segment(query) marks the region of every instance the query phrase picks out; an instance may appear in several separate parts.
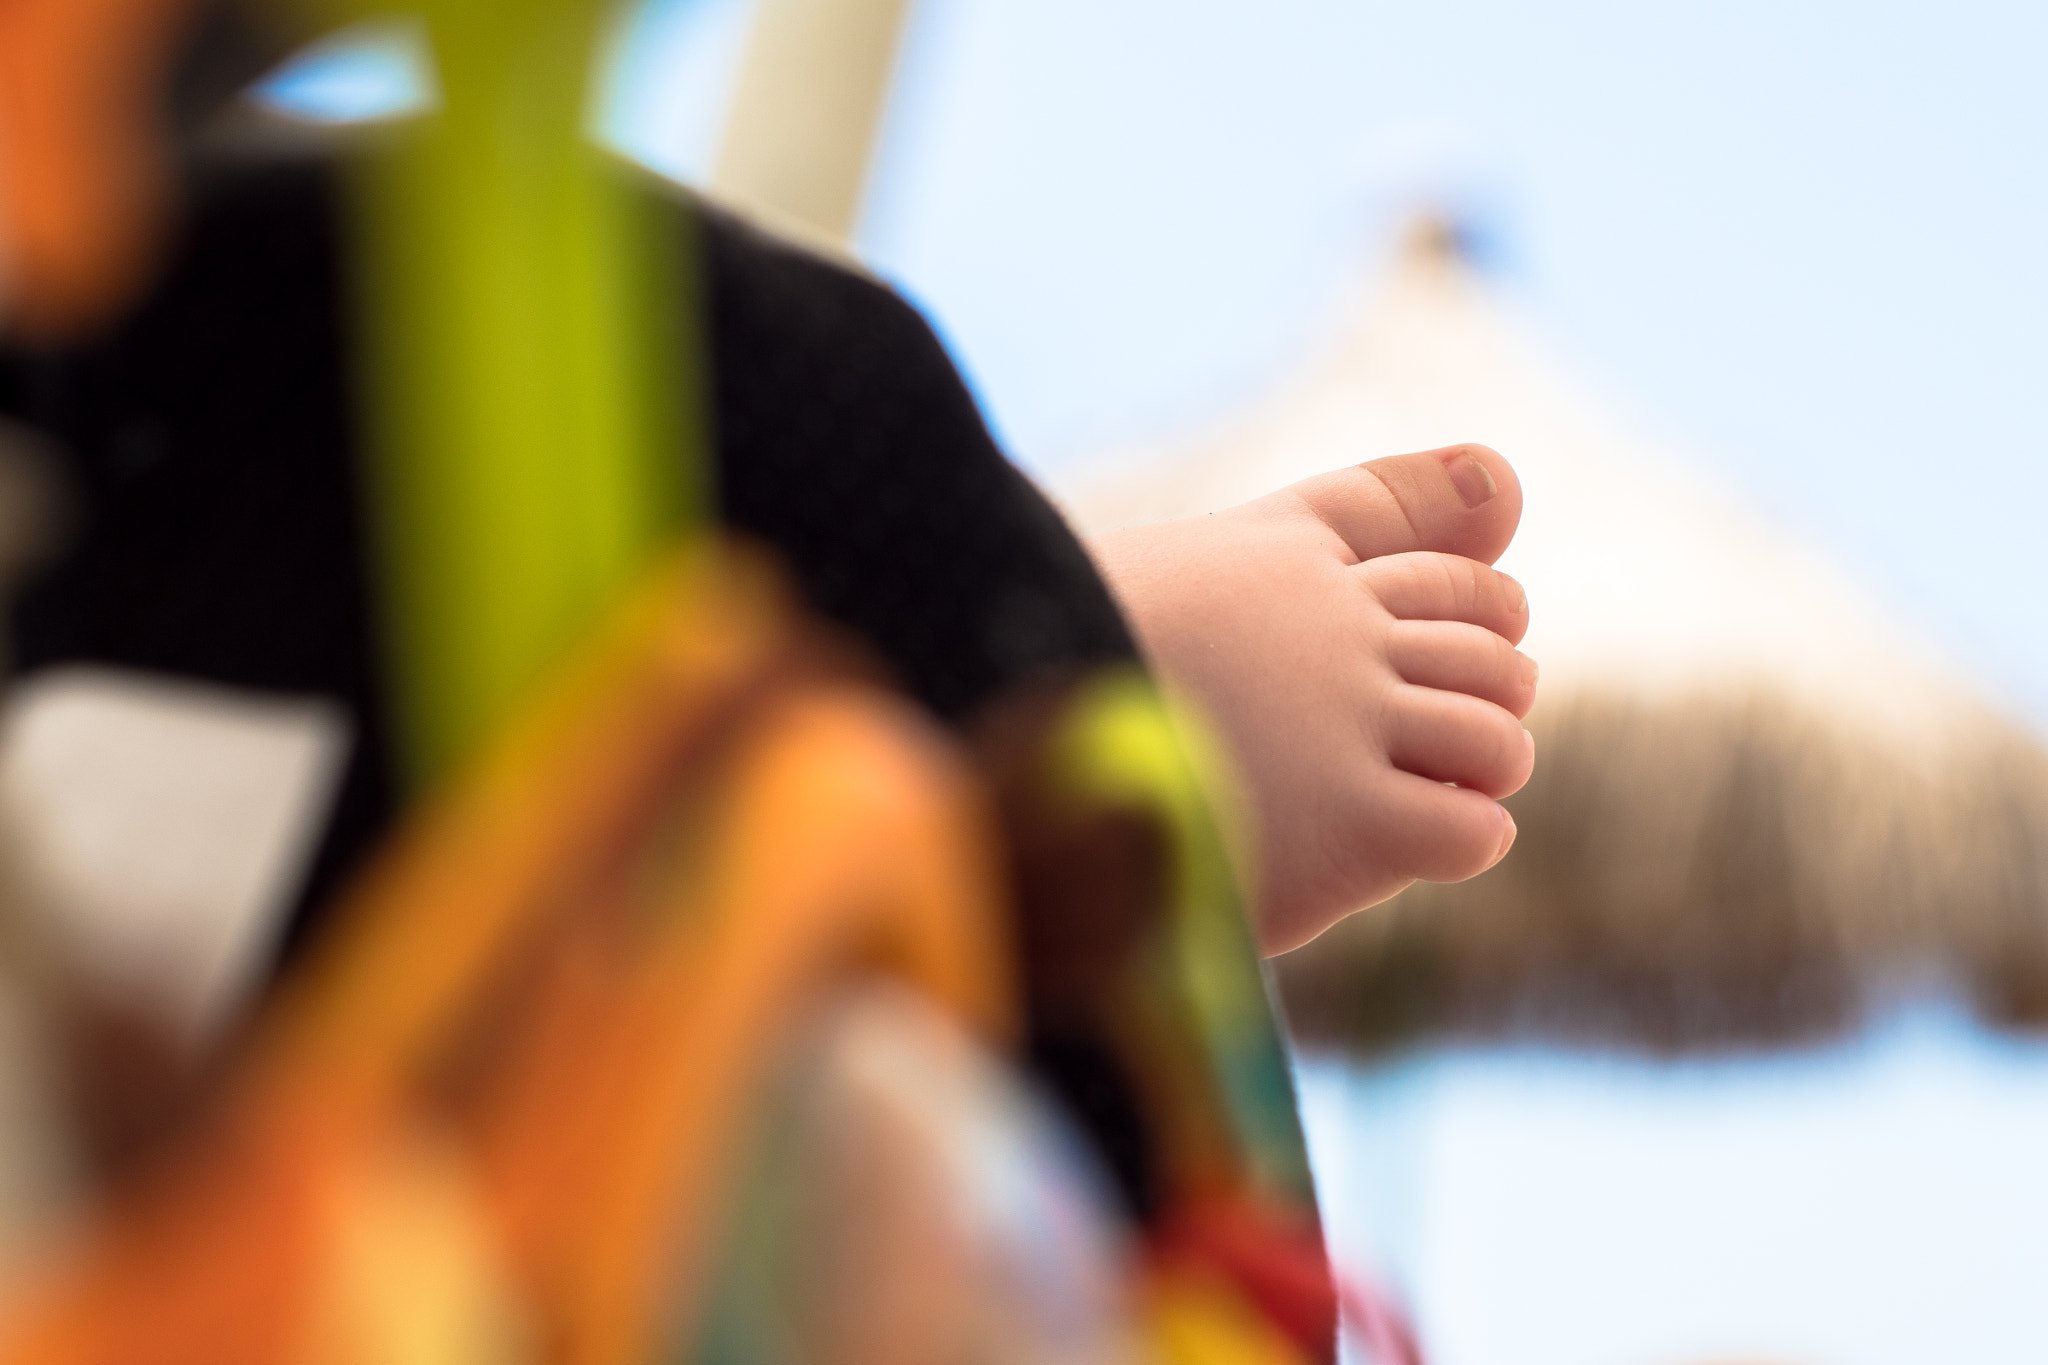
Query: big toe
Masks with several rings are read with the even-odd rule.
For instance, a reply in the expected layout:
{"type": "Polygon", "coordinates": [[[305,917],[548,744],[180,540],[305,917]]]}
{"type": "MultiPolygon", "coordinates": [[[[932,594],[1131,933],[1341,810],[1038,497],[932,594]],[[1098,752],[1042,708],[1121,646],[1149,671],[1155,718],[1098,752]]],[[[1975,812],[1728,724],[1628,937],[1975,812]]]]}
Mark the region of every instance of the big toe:
{"type": "Polygon", "coordinates": [[[1359,560],[1424,549],[1449,553],[1491,564],[1505,551],[1516,530],[1522,510],[1522,493],[1514,469],[1501,454],[1484,445],[1464,444],[1423,452],[1380,459],[1306,479],[1283,492],[1301,501],[1344,540],[1359,560]]]}

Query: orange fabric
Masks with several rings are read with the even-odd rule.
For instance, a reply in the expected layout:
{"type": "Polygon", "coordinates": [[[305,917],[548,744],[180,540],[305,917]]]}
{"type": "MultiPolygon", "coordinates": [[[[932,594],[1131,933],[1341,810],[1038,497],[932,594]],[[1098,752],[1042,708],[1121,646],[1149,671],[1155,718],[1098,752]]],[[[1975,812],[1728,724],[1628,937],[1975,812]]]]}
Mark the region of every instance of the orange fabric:
{"type": "Polygon", "coordinates": [[[43,335],[67,334],[90,324],[131,294],[146,268],[171,194],[159,114],[161,68],[193,5],[192,0],[0,0],[0,315],[8,326],[43,335]]]}
{"type": "MultiPolygon", "coordinates": [[[[482,765],[425,813],[340,916],[341,933],[271,1015],[212,1117],[81,1248],[0,1355],[6,1362],[369,1361],[317,1335],[366,1192],[388,1187],[416,1149],[461,1154],[449,1208],[470,1207],[502,1277],[546,1359],[609,1364],[640,1359],[687,1305],[756,1086],[806,1005],[855,972],[893,971],[991,1037],[1011,1029],[1000,912],[978,796],[940,744],[883,694],[805,666],[788,616],[757,573],[672,564],[482,765]]],[[[478,1335],[496,1332],[481,1292],[474,1308],[409,1301],[381,1290],[393,1314],[471,1315],[478,1335]]],[[[409,1326],[351,1328],[344,1342],[388,1340],[409,1326]]]]}

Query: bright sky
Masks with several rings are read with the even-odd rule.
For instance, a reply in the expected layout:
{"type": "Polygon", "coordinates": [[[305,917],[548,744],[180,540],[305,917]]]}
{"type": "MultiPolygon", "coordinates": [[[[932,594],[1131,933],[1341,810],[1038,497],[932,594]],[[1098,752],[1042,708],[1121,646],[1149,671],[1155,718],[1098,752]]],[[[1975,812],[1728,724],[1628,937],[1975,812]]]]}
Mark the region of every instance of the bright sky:
{"type": "Polygon", "coordinates": [[[1539,1048],[1437,1051],[1361,1075],[1322,1063],[1304,1070],[1304,1104],[1332,1246],[1349,1264],[1373,1266],[1408,1293],[1432,1365],[1688,1365],[1737,1360],[1802,1365],[2033,1365],[2048,1357],[2048,1318],[2039,1311],[2047,1269],[2048,1041],[1992,1040],[1948,1010],[1923,1004],[1891,1017],[1864,1039],[1815,1052],[1676,1065],[1539,1048]]]}
{"type": "MultiPolygon", "coordinates": [[[[2048,611],[2039,607],[2035,548],[2048,501],[2048,326],[2048,88],[2033,67],[2048,38],[2048,8],[1994,0],[1911,6],[1893,3],[1650,5],[1628,0],[1436,0],[1411,6],[1313,0],[918,0],[861,235],[862,254],[923,304],[950,341],[1015,456],[1055,481],[1100,451],[1191,430],[1251,400],[1314,348],[1346,283],[1376,259],[1400,214],[1423,200],[1452,205],[1480,232],[1503,291],[1635,418],[1728,473],[1763,508],[1829,550],[2010,703],[2048,729],[2048,611]]],[[[654,164],[695,179],[709,162],[746,21],[746,0],[651,0],[633,26],[606,121],[615,138],[654,164]]],[[[389,69],[322,91],[329,103],[376,97],[389,69]]]]}
{"type": "MultiPolygon", "coordinates": [[[[920,0],[860,245],[937,318],[1019,459],[1054,475],[1103,447],[1187,429],[1252,397],[1312,345],[1348,272],[1373,258],[1392,216],[1424,194],[1460,204],[1491,240],[1501,279],[1537,325],[1648,422],[1731,473],[1763,506],[1824,545],[2042,725],[2048,727],[2048,626],[2034,553],[2048,501],[2048,174],[2048,83],[2038,78],[2048,7],[1995,0],[1836,3],[1446,0],[1400,4],[1308,0],[920,0]]],[[[685,51],[689,69],[628,92],[629,140],[672,166],[701,167],[717,123],[721,52],[736,46],[745,7],[736,0],[658,0],[644,53],[685,51]]]]}

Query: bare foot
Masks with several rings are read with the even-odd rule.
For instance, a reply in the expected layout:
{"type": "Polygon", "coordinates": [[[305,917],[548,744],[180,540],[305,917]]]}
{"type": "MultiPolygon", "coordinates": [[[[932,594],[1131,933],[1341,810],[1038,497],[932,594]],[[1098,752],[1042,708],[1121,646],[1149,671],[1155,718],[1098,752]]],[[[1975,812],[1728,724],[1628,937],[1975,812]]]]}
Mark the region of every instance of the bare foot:
{"type": "Polygon", "coordinates": [[[1520,724],[1534,700],[1536,665],[1513,648],[1528,628],[1527,604],[1519,584],[1488,566],[1506,549],[1522,513],[1520,485],[1506,459],[1484,446],[1466,445],[1380,460],[1325,474],[1224,512],[1108,533],[1092,549],[1158,671],[1204,707],[1236,759],[1258,816],[1257,925],[1268,954],[1301,945],[1350,912],[1386,899],[1416,879],[1456,882],[1493,866],[1513,842],[1515,824],[1497,801],[1523,786],[1533,766],[1533,740],[1520,724]]]}

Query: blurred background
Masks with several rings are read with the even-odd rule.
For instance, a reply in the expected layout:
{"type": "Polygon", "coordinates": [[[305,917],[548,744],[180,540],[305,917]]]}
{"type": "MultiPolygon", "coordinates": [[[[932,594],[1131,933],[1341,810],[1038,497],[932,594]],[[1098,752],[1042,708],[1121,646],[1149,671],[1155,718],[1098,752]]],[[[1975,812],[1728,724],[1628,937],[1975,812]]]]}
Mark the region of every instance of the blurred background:
{"type": "MultiPolygon", "coordinates": [[[[1873,726],[1894,733],[1957,692],[2014,728],[1986,746],[2010,757],[2048,726],[2048,624],[2039,565],[2048,492],[2048,256],[2048,10],[2007,3],[1849,5],[1119,0],[915,0],[909,11],[853,239],[859,257],[922,305],[946,338],[1015,459],[1087,513],[1106,480],[1155,488],[1176,459],[1246,470],[1243,495],[1311,471],[1288,462],[1286,412],[1358,388],[1355,459],[1462,438],[1494,443],[1529,472],[1527,580],[1547,687],[1612,676],[1598,618],[1640,640],[1613,583],[1675,580],[1645,608],[1672,654],[1790,658],[1801,633],[1749,594],[1729,603],[1702,586],[1795,556],[1817,637],[1862,610],[1886,646],[1813,662],[1792,692],[1820,710],[1852,711],[1877,674],[1921,669],[1938,679],[1873,726]],[[1386,335],[1403,242],[1422,214],[1448,225],[1465,292],[1386,335]],[[1750,540],[1670,566],[1705,505],[1743,519],[1750,540]],[[1449,326],[1506,340],[1453,344],[1425,375],[1390,375],[1449,326]],[[1592,450],[1629,498],[1571,497],[1570,474],[1592,450]]],[[[1884,959],[1853,1010],[1759,922],[1766,911],[1838,922],[1955,910],[1975,860],[2007,866],[2006,919],[2047,919],[2040,821],[2018,817],[2014,848],[1970,845],[1985,819],[1947,813],[1997,781],[1978,768],[1890,819],[1932,844],[1919,902],[1880,908],[1872,866],[1831,873],[1787,864],[1783,839],[1856,844],[1838,829],[1770,838],[1781,880],[1851,880],[1827,906],[1753,878],[1698,905],[1615,901],[1609,921],[1636,925],[1635,970],[1532,984],[1527,966],[1498,969],[1477,1010],[1449,1008],[1365,1040],[1324,1008],[1301,1072],[1325,1205],[1339,1253],[1395,1286],[1440,1365],[1606,1365],[1734,1358],[1849,1365],[2042,1359],[2048,1325],[2035,1308],[2048,1267],[2048,1045],[1981,1023],[1938,932],[1884,959]],[[1697,1024],[1641,1002],[1582,1027],[1589,995],[1667,999],[1703,979],[1737,998],[1697,1024]],[[1643,930],[1714,909],[1752,931],[1732,947],[1643,930]],[[1550,1006],[1504,1025],[1483,1006],[1517,992],[1550,1006]]],[[[649,163],[700,184],[712,177],[751,17],[744,0],[656,0],[631,29],[608,122],[613,138],[649,163]]],[[[1322,966],[1319,999],[1414,984],[1412,953],[1322,966]]],[[[1761,856],[1755,836],[1648,868],[1651,878],[1705,877],[1761,856]]],[[[1525,959],[1573,935],[1540,935],[1524,900],[1434,911],[1521,926],[1525,959]]],[[[1769,777],[1729,789],[1714,811],[1789,789],[1769,777]]],[[[1860,779],[1844,774],[1789,798],[1826,804],[1860,779]]],[[[1814,749],[1796,704],[1782,751],[1814,749]]],[[[2006,933],[1989,958],[2023,957],[2006,933]]]]}
{"type": "MultiPolygon", "coordinates": [[[[1476,237],[1491,282],[1630,417],[1726,473],[1763,509],[1824,547],[2037,724],[2048,723],[2048,640],[2029,570],[2048,473],[2040,414],[2048,269],[2039,245],[2048,222],[2048,97],[2039,78],[2048,11],[2012,3],[1723,5],[1425,3],[917,0],[911,9],[856,241],[861,257],[919,301],[944,333],[1016,459],[1055,482],[1104,450],[1198,429],[1252,401],[1302,362],[1339,319],[1338,295],[1381,258],[1398,223],[1422,201],[1452,207],[1476,237]]],[[[746,0],[655,0],[643,12],[609,123],[623,146],[688,180],[709,174],[746,29],[746,0]]]]}
{"type": "MultiPolygon", "coordinates": [[[[1523,839],[1506,866],[1466,889],[1418,891],[1281,965],[1323,1199],[1337,1253],[1406,1300],[1438,1365],[1635,1365],[1741,1359],[1843,1365],[2048,1356],[2048,1161],[2048,610],[2041,605],[2048,310],[2048,9],[2012,4],[1339,3],[1335,0],[915,0],[879,5],[881,101],[854,138],[852,188],[817,226],[920,304],[951,346],[1008,450],[1091,527],[1224,505],[1332,464],[1469,438],[1498,446],[1525,474],[1524,540],[1504,563],[1529,584],[1545,681],[1538,780],[1514,803],[1523,839]]],[[[650,0],[622,30],[604,132],[633,156],[689,183],[773,202],[736,164],[749,46],[766,27],[750,0],[650,0]]],[[[272,93],[336,110],[407,98],[406,62],[389,46],[285,73],[272,93]]],[[[854,0],[763,0],[794,33],[854,0]]],[[[860,53],[817,38],[809,78],[860,53]]]]}

